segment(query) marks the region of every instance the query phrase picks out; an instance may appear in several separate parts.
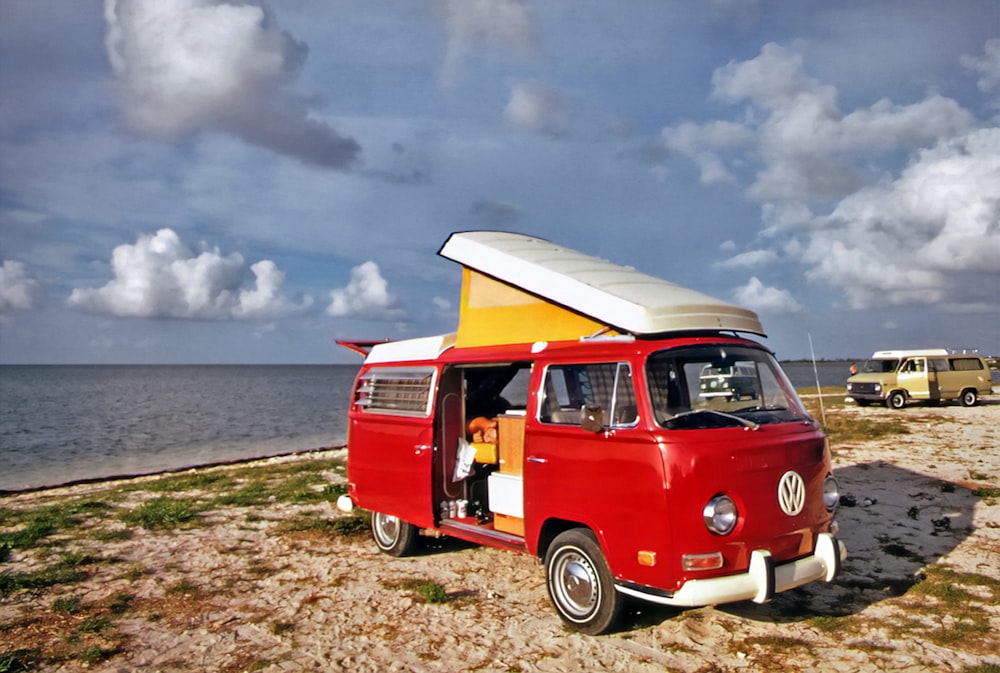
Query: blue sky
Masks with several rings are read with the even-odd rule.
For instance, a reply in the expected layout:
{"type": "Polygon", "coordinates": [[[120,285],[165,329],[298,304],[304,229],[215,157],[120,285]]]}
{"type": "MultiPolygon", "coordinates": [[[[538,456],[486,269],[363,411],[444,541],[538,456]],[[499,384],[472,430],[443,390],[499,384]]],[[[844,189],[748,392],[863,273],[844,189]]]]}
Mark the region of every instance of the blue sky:
{"type": "Polygon", "coordinates": [[[335,338],[403,338],[450,332],[457,326],[460,268],[435,253],[452,230],[501,229],[536,235],[757,310],[780,358],[808,357],[810,335],[818,358],[857,358],[881,348],[953,347],[1000,354],[1000,5],[994,0],[852,2],[497,0],[289,0],[273,3],[190,0],[0,0],[0,363],[357,363],[357,357],[334,344],[335,338]]]}

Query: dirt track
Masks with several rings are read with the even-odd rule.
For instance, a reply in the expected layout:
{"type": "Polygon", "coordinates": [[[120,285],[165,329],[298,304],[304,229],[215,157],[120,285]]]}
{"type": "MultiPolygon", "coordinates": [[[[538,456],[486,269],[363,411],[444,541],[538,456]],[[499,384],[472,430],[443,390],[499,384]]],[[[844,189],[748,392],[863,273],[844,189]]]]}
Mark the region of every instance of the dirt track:
{"type": "Polygon", "coordinates": [[[768,605],[745,604],[681,611],[643,605],[632,610],[621,632],[592,638],[564,630],[548,602],[541,567],[530,557],[445,541],[436,541],[424,555],[393,560],[378,553],[367,535],[344,536],[287,522],[342,518],[329,501],[213,509],[178,527],[164,531],[124,526],[117,513],[153,496],[141,489],[113,497],[106,495],[121,484],[88,485],[7,497],[0,507],[21,510],[81,497],[102,502],[84,524],[33,549],[12,549],[0,573],[24,572],[49,566],[59,554],[75,553],[85,578],[45,588],[15,590],[0,599],[0,651],[44,671],[593,671],[997,671],[1000,663],[1000,403],[992,399],[979,407],[912,408],[902,412],[848,407],[829,411],[847,418],[903,420],[909,432],[834,446],[836,471],[848,500],[837,515],[850,556],[840,578],[831,585],[815,584],[781,595],[768,605]],[[425,603],[421,587],[444,587],[443,603],[425,603]]]}

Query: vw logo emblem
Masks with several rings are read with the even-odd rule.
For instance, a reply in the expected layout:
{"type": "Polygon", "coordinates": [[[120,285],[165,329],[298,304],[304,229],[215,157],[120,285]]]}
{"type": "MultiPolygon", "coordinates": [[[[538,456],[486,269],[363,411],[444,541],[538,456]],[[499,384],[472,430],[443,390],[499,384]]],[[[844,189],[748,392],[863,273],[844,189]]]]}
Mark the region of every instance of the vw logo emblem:
{"type": "Polygon", "coordinates": [[[805,500],[805,486],[803,480],[800,475],[793,471],[788,471],[781,478],[778,485],[778,502],[783,512],[790,516],[795,516],[801,512],[804,506],[805,500]]]}

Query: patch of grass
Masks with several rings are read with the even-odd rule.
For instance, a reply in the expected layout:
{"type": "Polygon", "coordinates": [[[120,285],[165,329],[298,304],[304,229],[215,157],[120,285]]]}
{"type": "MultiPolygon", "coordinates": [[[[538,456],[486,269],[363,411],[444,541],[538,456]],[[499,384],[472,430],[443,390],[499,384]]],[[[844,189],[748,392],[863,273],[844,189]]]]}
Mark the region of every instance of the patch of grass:
{"type": "Polygon", "coordinates": [[[415,593],[419,599],[425,603],[436,604],[446,603],[449,599],[449,595],[445,589],[440,583],[428,580],[412,579],[405,579],[384,584],[389,588],[411,591],[415,593]]]}
{"type": "Polygon", "coordinates": [[[109,612],[115,615],[120,615],[124,613],[130,608],[133,595],[122,592],[117,592],[109,598],[106,606],[109,612]]]}
{"type": "Polygon", "coordinates": [[[84,620],[78,627],[78,631],[82,633],[102,633],[112,629],[112,623],[109,617],[102,615],[95,615],[84,620]]]}
{"type": "Polygon", "coordinates": [[[807,641],[797,638],[781,636],[757,636],[747,638],[742,641],[742,645],[758,645],[769,650],[778,650],[787,651],[797,649],[803,649],[810,652],[812,651],[812,645],[807,641]]]}
{"type": "Polygon", "coordinates": [[[89,536],[92,539],[99,542],[117,542],[129,540],[132,536],[132,531],[125,529],[102,529],[93,531],[89,536]]]}
{"type": "Polygon", "coordinates": [[[982,498],[1000,498],[1000,488],[996,487],[984,487],[973,489],[972,493],[977,497],[982,498]]]}
{"type": "Polygon", "coordinates": [[[88,516],[111,509],[109,505],[101,501],[83,499],[62,501],[55,504],[30,510],[18,511],[7,509],[3,510],[2,521],[5,525],[24,525],[18,530],[0,533],[0,546],[8,546],[12,548],[27,549],[34,547],[42,540],[58,532],[78,526],[81,522],[80,515],[88,516]]]}
{"type": "Polygon", "coordinates": [[[105,649],[95,645],[85,649],[78,655],[78,659],[86,665],[92,665],[108,659],[117,654],[117,650],[113,649],[105,649]]]}
{"type": "Polygon", "coordinates": [[[233,483],[232,477],[224,473],[208,471],[196,471],[190,474],[166,476],[146,484],[145,490],[156,492],[168,492],[173,493],[197,490],[215,490],[229,488],[233,483]]]}
{"type": "Polygon", "coordinates": [[[23,589],[29,589],[42,588],[59,584],[71,583],[80,581],[86,577],[85,573],[70,568],[56,567],[50,567],[40,571],[25,573],[6,573],[0,574],[0,596],[5,596],[23,589]]]}
{"type": "Polygon", "coordinates": [[[79,569],[79,565],[85,565],[84,561],[92,558],[78,555],[69,557],[47,567],[37,571],[22,573],[0,573],[0,596],[6,596],[22,589],[35,589],[64,584],[68,584],[81,581],[87,577],[87,573],[79,569]]]}
{"type": "Polygon", "coordinates": [[[362,535],[366,535],[369,528],[369,522],[362,516],[353,515],[329,520],[329,526],[337,535],[348,537],[362,535]]]}
{"type": "Polygon", "coordinates": [[[201,592],[200,588],[189,580],[183,579],[172,584],[166,588],[165,592],[169,595],[192,597],[198,596],[201,592]]]}
{"type": "Polygon", "coordinates": [[[293,476],[286,479],[274,488],[274,495],[278,500],[289,503],[304,503],[321,501],[330,499],[319,486],[326,484],[326,479],[317,473],[308,473],[293,476]]]}
{"type": "Polygon", "coordinates": [[[54,612],[64,614],[74,614],[80,611],[81,607],[80,599],[77,597],[67,597],[65,598],[58,598],[54,600],[51,607],[54,612]]]}
{"type": "Polygon", "coordinates": [[[15,531],[0,533],[0,545],[11,548],[25,549],[34,547],[40,540],[56,532],[56,527],[46,520],[38,519],[40,520],[31,521],[21,529],[15,531]]]}
{"type": "Polygon", "coordinates": [[[11,550],[11,545],[4,543],[0,545],[0,563],[5,563],[10,560],[11,550]]]}
{"type": "Polygon", "coordinates": [[[137,508],[123,512],[119,517],[125,522],[132,525],[138,525],[150,530],[173,528],[190,521],[196,517],[198,513],[196,501],[186,499],[175,499],[167,497],[160,497],[145,502],[137,508]]]}
{"type": "Polygon", "coordinates": [[[34,670],[41,660],[41,653],[35,649],[17,649],[0,652],[0,673],[20,673],[34,670]]]}
{"type": "Polygon", "coordinates": [[[868,418],[856,415],[827,414],[824,430],[832,442],[861,441],[883,438],[889,436],[910,434],[910,430],[902,419],[876,417],[868,418]]]}
{"type": "Polygon", "coordinates": [[[840,632],[854,629],[854,620],[847,616],[818,615],[808,619],[807,622],[816,629],[828,633],[840,632]]]}
{"type": "Polygon", "coordinates": [[[960,673],[1000,673],[1000,665],[984,663],[962,669],[960,673]]]}
{"type": "Polygon", "coordinates": [[[234,491],[217,496],[212,503],[213,506],[250,507],[265,503],[269,497],[267,485],[264,481],[255,480],[234,491]]]}

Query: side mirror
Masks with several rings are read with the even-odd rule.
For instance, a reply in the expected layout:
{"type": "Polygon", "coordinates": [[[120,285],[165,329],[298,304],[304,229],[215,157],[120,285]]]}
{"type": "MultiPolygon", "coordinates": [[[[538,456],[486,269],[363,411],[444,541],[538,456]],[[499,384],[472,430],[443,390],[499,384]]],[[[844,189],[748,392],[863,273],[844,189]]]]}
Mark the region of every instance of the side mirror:
{"type": "Polygon", "coordinates": [[[599,406],[590,407],[585,405],[581,410],[581,415],[580,426],[585,430],[596,433],[604,431],[603,409],[599,406]]]}

